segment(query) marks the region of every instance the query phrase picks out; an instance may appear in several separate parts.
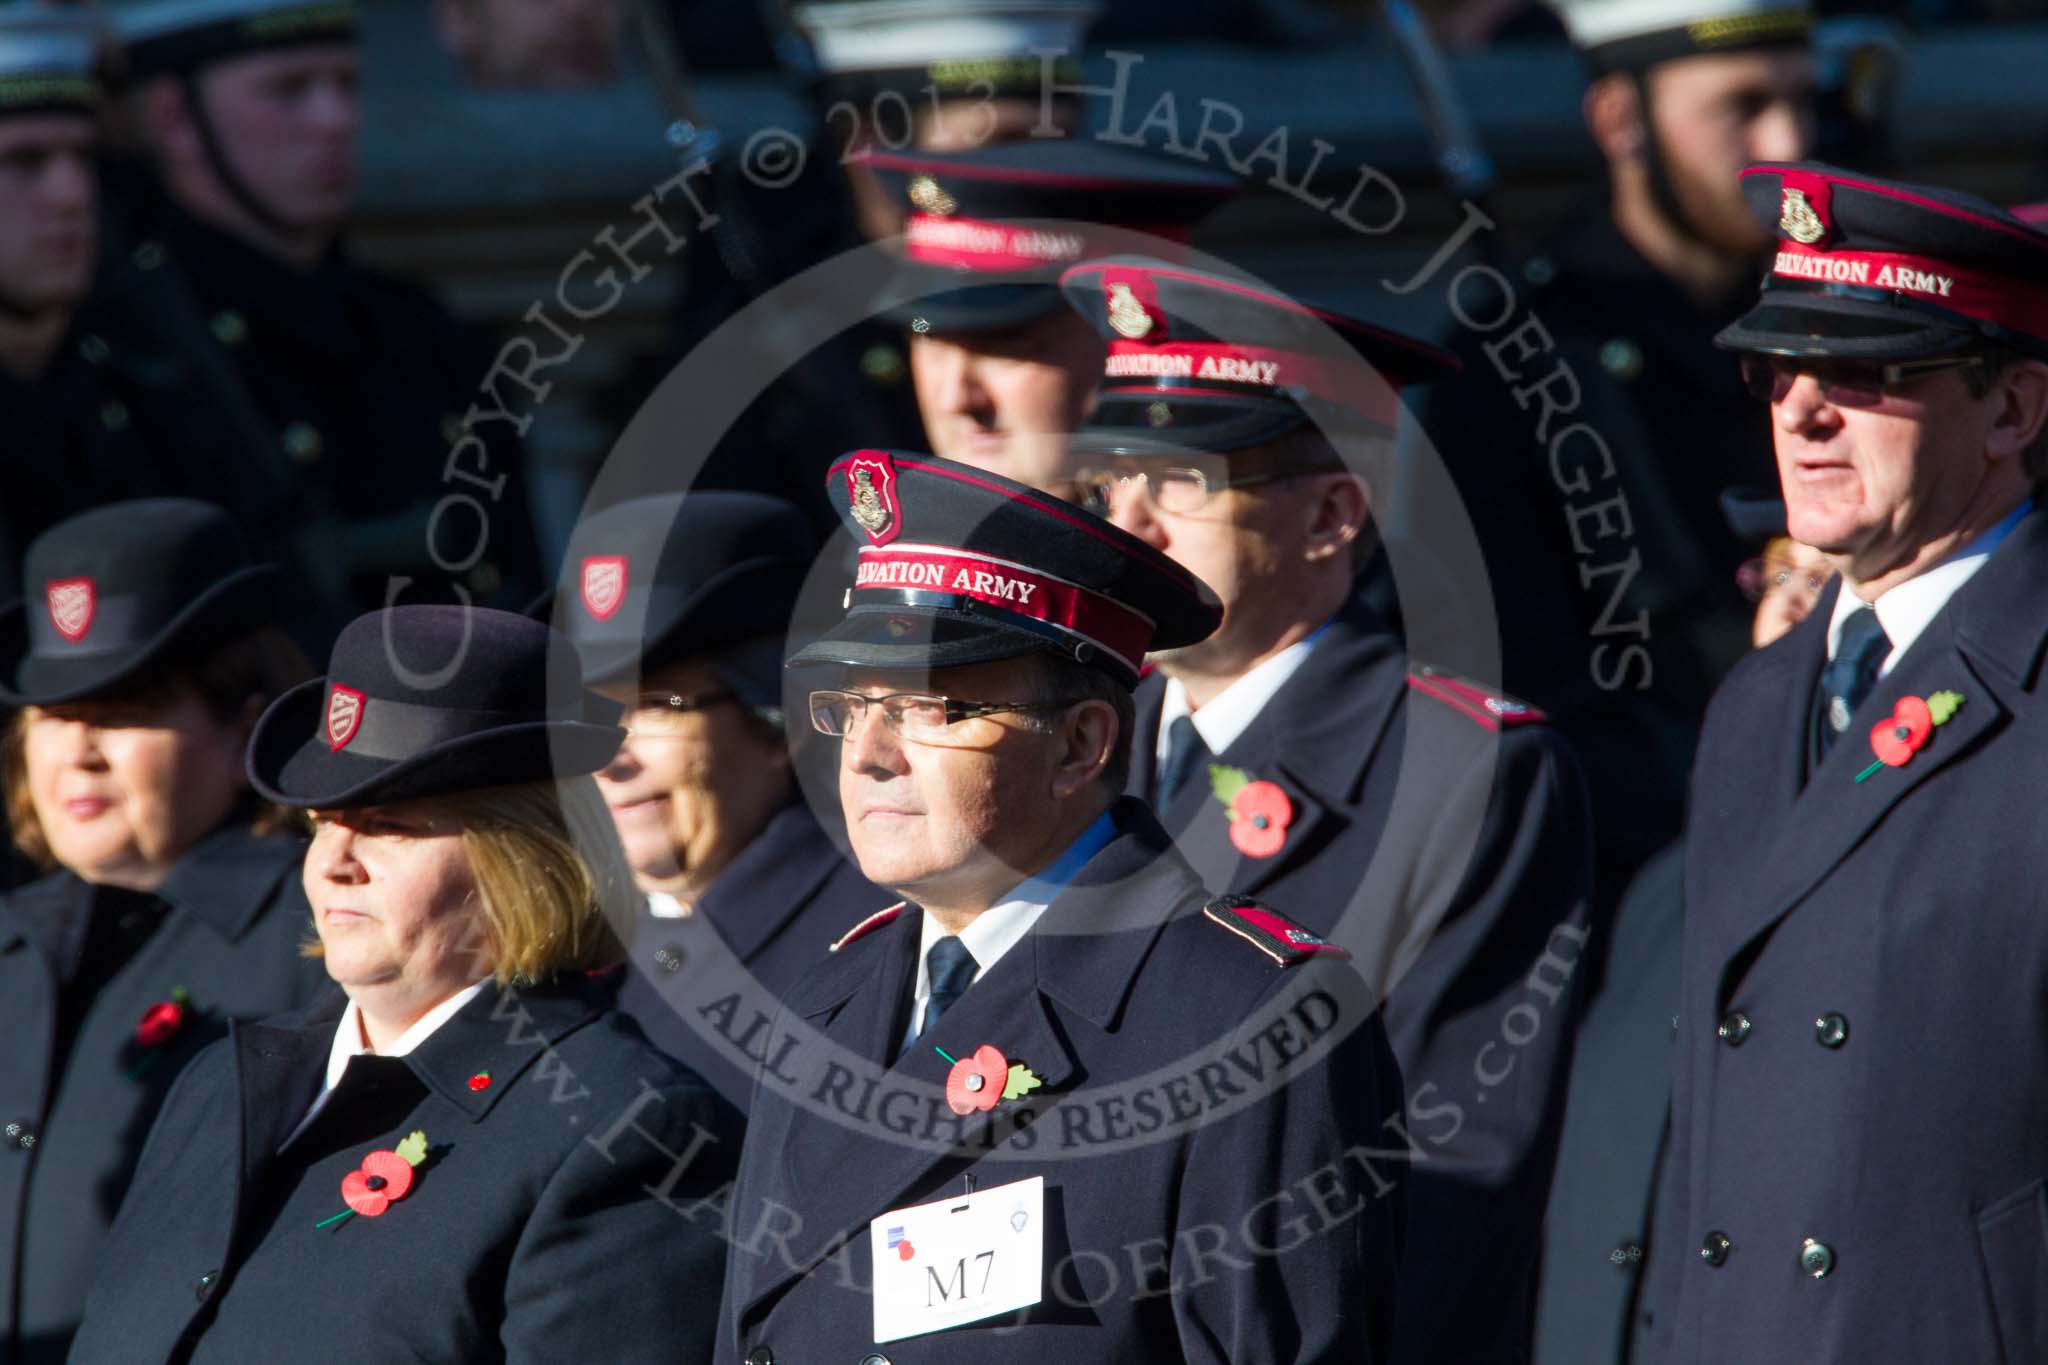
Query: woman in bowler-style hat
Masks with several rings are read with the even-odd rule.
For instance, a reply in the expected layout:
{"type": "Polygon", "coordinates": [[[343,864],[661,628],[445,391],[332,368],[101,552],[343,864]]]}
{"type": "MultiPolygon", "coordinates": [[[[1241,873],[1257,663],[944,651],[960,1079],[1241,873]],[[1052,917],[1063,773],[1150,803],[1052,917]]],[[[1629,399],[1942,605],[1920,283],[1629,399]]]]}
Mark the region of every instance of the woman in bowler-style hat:
{"type": "Polygon", "coordinates": [[[407,606],[359,617],[336,639],[328,675],[281,696],[257,725],[246,760],[251,781],[269,800],[310,811],[315,829],[303,872],[321,959],[339,988],[305,1011],[246,1026],[196,1060],[161,1113],[91,1289],[74,1360],[236,1362],[296,1359],[671,1362],[707,1359],[723,1258],[714,1197],[736,1161],[731,1112],[703,1080],[660,1054],[609,1003],[621,950],[608,916],[625,913],[629,874],[590,774],[610,759],[622,737],[610,704],[584,691],[572,649],[547,626],[517,614],[449,606],[407,606]]]}
{"type": "Polygon", "coordinates": [[[0,783],[15,844],[48,874],[0,898],[0,1218],[0,1360],[61,1361],[81,1315],[87,1283],[154,1116],[184,1066],[235,1019],[255,1019],[309,1002],[324,983],[298,950],[311,918],[296,875],[305,845],[280,809],[250,792],[241,755],[262,709],[312,670],[274,623],[274,572],[248,560],[231,518],[213,505],[187,500],[139,500],[103,506],[54,525],[30,544],[20,568],[28,597],[0,614],[0,702],[15,710],[0,734],[0,783]]]}

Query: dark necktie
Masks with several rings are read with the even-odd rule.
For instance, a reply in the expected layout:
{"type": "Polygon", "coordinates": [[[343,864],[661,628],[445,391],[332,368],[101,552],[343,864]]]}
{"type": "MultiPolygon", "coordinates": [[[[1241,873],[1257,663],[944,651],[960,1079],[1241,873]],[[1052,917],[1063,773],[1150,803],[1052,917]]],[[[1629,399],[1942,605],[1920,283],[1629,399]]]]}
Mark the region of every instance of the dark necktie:
{"type": "Polygon", "coordinates": [[[1184,715],[1174,719],[1168,727],[1168,750],[1160,778],[1157,808],[1164,810],[1169,806],[1198,766],[1207,762],[1213,757],[1190,718],[1184,715]]]}
{"type": "Polygon", "coordinates": [[[1812,728],[1814,744],[1814,767],[1824,758],[1837,738],[1850,728],[1856,711],[1874,688],[1883,662],[1892,647],[1874,611],[1867,606],[1857,608],[1844,620],[1834,658],[1822,670],[1815,698],[1815,712],[1812,728]]]}
{"type": "Polygon", "coordinates": [[[931,989],[920,1028],[920,1036],[931,1031],[943,1013],[965,994],[979,965],[958,936],[947,935],[934,943],[926,956],[931,989]]]}

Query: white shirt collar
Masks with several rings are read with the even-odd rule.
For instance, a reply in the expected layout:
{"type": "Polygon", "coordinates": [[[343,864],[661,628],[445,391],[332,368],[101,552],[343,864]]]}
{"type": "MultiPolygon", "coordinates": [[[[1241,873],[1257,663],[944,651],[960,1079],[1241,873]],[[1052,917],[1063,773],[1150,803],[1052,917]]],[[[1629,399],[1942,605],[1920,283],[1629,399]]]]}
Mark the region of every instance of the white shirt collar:
{"type": "Polygon", "coordinates": [[[1829,624],[1828,657],[1833,660],[1837,652],[1844,623],[1860,606],[1871,605],[1892,647],[1880,668],[1879,677],[1888,674],[1956,593],[1987,562],[1991,554],[2034,506],[2029,499],[1995,525],[1931,568],[1883,593],[1874,603],[1866,604],[1846,586],[1839,592],[1829,624]]]}
{"type": "MultiPolygon", "coordinates": [[[[957,936],[976,962],[976,972],[969,985],[987,973],[996,962],[1022,940],[1082,867],[1116,836],[1115,822],[1106,810],[1049,866],[1023,881],[1002,900],[975,917],[957,936]]],[[[917,1036],[931,993],[928,953],[948,932],[928,910],[922,912],[916,984],[905,1046],[917,1036]]]]}
{"type": "Polygon", "coordinates": [[[323,1087],[305,1116],[282,1145],[288,1146],[318,1115],[341,1080],[350,1061],[358,1055],[407,1056],[479,994],[487,981],[480,981],[460,991],[426,1013],[379,1054],[365,1041],[359,1005],[351,998],[338,1022],[331,1045],[323,1087]]]}
{"type": "Polygon", "coordinates": [[[1221,754],[1241,736],[1277,692],[1298,671],[1328,628],[1327,622],[1310,635],[1270,657],[1242,675],[1198,711],[1191,711],[1184,685],[1177,679],[1169,678],[1164,689],[1155,750],[1155,762],[1163,768],[1169,747],[1171,722],[1182,716],[1191,716],[1196,731],[1211,754],[1221,754]]]}
{"type": "Polygon", "coordinates": [[[665,919],[682,919],[691,917],[695,911],[692,904],[681,901],[669,893],[658,891],[646,892],[647,909],[653,917],[665,919]]]}

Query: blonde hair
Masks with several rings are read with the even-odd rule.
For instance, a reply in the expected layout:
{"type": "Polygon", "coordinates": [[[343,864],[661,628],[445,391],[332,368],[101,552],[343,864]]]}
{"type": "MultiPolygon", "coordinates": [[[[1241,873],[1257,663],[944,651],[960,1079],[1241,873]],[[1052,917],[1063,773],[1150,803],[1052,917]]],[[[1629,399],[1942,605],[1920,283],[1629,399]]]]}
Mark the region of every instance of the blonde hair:
{"type": "MultiPolygon", "coordinates": [[[[462,844],[475,883],[481,911],[479,957],[491,963],[493,976],[500,986],[533,987],[561,975],[598,972],[622,962],[637,902],[632,876],[609,813],[590,775],[497,787],[422,799],[421,804],[460,822],[462,844]]],[[[302,946],[305,957],[321,958],[325,949],[316,937],[302,946]]]]}

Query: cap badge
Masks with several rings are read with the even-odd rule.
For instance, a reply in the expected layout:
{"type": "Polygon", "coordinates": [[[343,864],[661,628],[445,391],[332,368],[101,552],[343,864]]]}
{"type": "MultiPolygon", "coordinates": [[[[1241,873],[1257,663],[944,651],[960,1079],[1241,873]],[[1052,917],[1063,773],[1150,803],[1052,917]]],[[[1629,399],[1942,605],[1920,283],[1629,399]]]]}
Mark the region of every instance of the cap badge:
{"type": "Polygon", "coordinates": [[[958,204],[955,198],[941,188],[935,179],[928,175],[918,175],[911,179],[907,188],[907,195],[912,206],[924,213],[936,216],[950,216],[958,210],[958,204]]]}
{"type": "Polygon", "coordinates": [[[353,739],[359,727],[366,699],[362,692],[337,684],[332,684],[325,719],[325,737],[331,751],[339,752],[353,739]]]}
{"type": "Polygon", "coordinates": [[[1154,320],[1150,312],[1126,283],[1110,283],[1108,287],[1108,318],[1111,328],[1118,334],[1132,340],[1142,339],[1153,330],[1154,320]]]}
{"type": "Polygon", "coordinates": [[[90,577],[48,582],[46,586],[46,603],[52,625],[64,640],[73,643],[81,641],[90,630],[96,615],[96,585],[90,577]]]}
{"type": "Polygon", "coordinates": [[[1819,242],[1827,233],[1827,227],[1802,190],[1788,188],[1783,191],[1781,216],[1778,227],[1783,234],[1798,243],[1809,245],[1819,242]]]}
{"type": "Polygon", "coordinates": [[[628,559],[624,556],[591,556],[582,560],[580,576],[580,594],[583,605],[592,617],[599,621],[607,621],[617,612],[625,596],[628,579],[628,559]]]}
{"type": "Polygon", "coordinates": [[[886,457],[877,455],[853,459],[848,471],[851,518],[867,535],[872,542],[879,545],[894,539],[900,529],[900,510],[896,504],[893,467],[886,457]]]}

